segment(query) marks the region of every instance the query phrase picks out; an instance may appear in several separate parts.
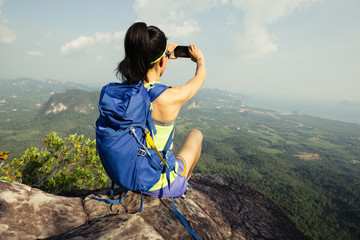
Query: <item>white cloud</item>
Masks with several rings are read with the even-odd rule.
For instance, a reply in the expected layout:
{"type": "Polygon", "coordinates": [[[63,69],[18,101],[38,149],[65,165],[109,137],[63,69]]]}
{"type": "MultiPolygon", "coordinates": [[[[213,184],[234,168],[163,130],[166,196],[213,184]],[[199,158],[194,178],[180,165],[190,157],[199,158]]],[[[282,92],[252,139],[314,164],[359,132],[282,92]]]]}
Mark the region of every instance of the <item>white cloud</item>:
{"type": "Polygon", "coordinates": [[[66,55],[70,53],[71,51],[76,50],[82,49],[86,47],[88,47],[94,44],[95,42],[94,38],[93,37],[81,36],[76,39],[72,40],[71,42],[67,43],[61,47],[61,52],[66,55]]]}
{"type": "Polygon", "coordinates": [[[110,42],[112,38],[112,34],[110,33],[108,33],[96,32],[95,35],[96,42],[101,43],[106,43],[110,42]]]}
{"type": "Polygon", "coordinates": [[[193,20],[183,21],[182,25],[178,24],[171,24],[164,28],[169,30],[166,31],[166,35],[167,35],[173,39],[181,39],[186,37],[190,35],[195,32],[200,31],[200,29],[197,22],[193,20]]]}
{"type": "Polygon", "coordinates": [[[245,30],[243,34],[235,33],[234,36],[237,46],[237,48],[241,53],[251,57],[262,57],[266,55],[277,51],[278,47],[275,42],[276,36],[268,32],[268,25],[272,24],[280,19],[289,15],[296,9],[300,9],[307,7],[316,2],[321,0],[271,0],[273,1],[265,0],[233,0],[232,5],[237,8],[241,9],[244,13],[244,20],[243,24],[245,30]]]}
{"type": "MultiPolygon", "coordinates": [[[[222,20],[224,25],[226,24],[236,26],[241,20],[244,27],[237,29],[233,26],[230,35],[235,43],[235,47],[243,56],[258,57],[262,57],[277,51],[279,47],[276,42],[276,35],[270,32],[268,28],[270,24],[272,24],[289,15],[296,9],[301,9],[321,0],[236,0],[200,0],[196,1],[192,0],[175,1],[169,0],[136,0],[133,7],[139,21],[144,21],[149,25],[153,25],[157,26],[164,31],[171,41],[179,41],[188,40],[196,33],[202,31],[198,20],[200,15],[205,12],[220,7],[231,10],[230,15],[222,20]],[[242,11],[242,19],[238,18],[239,11],[242,11]]],[[[61,46],[61,52],[65,55],[69,54],[74,51],[83,49],[101,43],[105,44],[114,41],[122,44],[125,35],[125,31],[111,33],[97,32],[92,36],[81,36],[61,46]]]]}
{"type": "Polygon", "coordinates": [[[307,7],[320,0],[239,0],[204,0],[197,1],[191,0],[176,1],[168,0],[137,0],[134,4],[133,8],[139,20],[160,27],[173,40],[179,40],[186,39],[193,34],[202,30],[196,18],[202,13],[217,7],[223,7],[230,8],[232,12],[224,20],[223,24],[233,25],[237,24],[239,20],[236,11],[242,11],[244,16],[243,19],[243,31],[239,30],[233,29],[232,35],[236,45],[236,49],[243,55],[255,57],[261,57],[277,51],[276,36],[268,31],[268,26],[282,18],[288,16],[296,9],[307,7]]]}
{"type": "Polygon", "coordinates": [[[0,42],[9,44],[14,42],[16,39],[15,31],[11,29],[4,25],[0,24],[0,42]]]}
{"type": "Polygon", "coordinates": [[[124,31],[120,31],[122,32],[114,32],[113,35],[113,39],[116,40],[123,40],[125,36],[126,32],[124,31]]]}
{"type": "Polygon", "coordinates": [[[42,52],[33,50],[29,50],[31,51],[27,51],[27,55],[34,56],[43,56],[42,52]]]}
{"type": "Polygon", "coordinates": [[[9,20],[3,19],[1,15],[2,15],[1,8],[4,2],[3,0],[0,0],[0,43],[3,43],[10,44],[16,40],[16,38],[15,31],[10,28],[6,26],[9,20]]]}
{"type": "Polygon", "coordinates": [[[67,55],[74,51],[80,50],[94,45],[97,44],[104,44],[109,43],[113,40],[117,41],[119,40],[123,40],[124,36],[125,36],[125,32],[119,32],[109,33],[97,32],[92,36],[81,36],[61,46],[60,50],[62,54],[67,55]]]}
{"type": "Polygon", "coordinates": [[[113,34],[113,38],[116,44],[115,47],[115,49],[120,50],[124,49],[123,48],[123,44],[126,32],[127,31],[122,31],[120,32],[114,32],[113,34]]]}
{"type": "Polygon", "coordinates": [[[162,29],[173,40],[179,40],[186,39],[193,34],[201,30],[197,21],[193,17],[200,13],[210,9],[215,6],[220,2],[224,4],[229,1],[220,0],[200,0],[196,1],[190,0],[175,1],[169,0],[159,0],[155,1],[151,0],[137,0],[134,4],[133,8],[138,17],[139,21],[143,21],[150,25],[155,25],[162,29]]]}
{"type": "Polygon", "coordinates": [[[251,57],[263,57],[273,52],[277,51],[278,47],[273,41],[274,37],[270,36],[267,32],[266,28],[262,26],[254,26],[246,30],[244,34],[235,33],[234,38],[236,42],[236,52],[242,56],[251,57]]]}

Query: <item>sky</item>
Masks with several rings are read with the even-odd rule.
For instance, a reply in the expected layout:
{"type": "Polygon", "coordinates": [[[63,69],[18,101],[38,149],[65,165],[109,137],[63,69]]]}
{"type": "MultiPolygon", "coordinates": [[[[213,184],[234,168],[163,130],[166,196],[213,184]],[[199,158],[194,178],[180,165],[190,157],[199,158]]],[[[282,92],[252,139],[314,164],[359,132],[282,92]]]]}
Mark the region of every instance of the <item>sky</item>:
{"type": "MultiPolygon", "coordinates": [[[[139,0],[135,1],[99,0],[46,0],[0,0],[0,79],[13,79],[25,77],[43,81],[50,79],[65,82],[74,82],[94,87],[100,87],[112,81],[117,81],[114,70],[124,56],[123,42],[125,33],[129,26],[137,21],[143,21],[150,25],[155,25],[164,31],[169,41],[183,45],[195,44],[203,51],[207,69],[207,79],[204,87],[220,89],[252,96],[285,97],[311,100],[360,102],[360,0],[180,0],[139,0]]],[[[163,83],[174,86],[186,83],[195,74],[196,64],[187,59],[177,59],[171,61],[161,79],[163,83]]]]}

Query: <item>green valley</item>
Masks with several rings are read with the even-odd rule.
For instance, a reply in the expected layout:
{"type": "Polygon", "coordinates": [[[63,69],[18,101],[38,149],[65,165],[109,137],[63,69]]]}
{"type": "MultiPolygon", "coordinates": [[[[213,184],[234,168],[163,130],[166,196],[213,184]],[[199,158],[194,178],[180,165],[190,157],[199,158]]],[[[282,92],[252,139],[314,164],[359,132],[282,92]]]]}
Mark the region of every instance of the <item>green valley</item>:
{"type": "MultiPolygon", "coordinates": [[[[188,131],[195,127],[204,133],[203,152],[195,171],[201,173],[217,173],[230,175],[249,184],[259,190],[274,201],[310,239],[360,239],[360,125],[347,123],[292,113],[284,113],[248,106],[242,103],[243,95],[211,89],[203,89],[190,101],[183,108],[176,123],[175,151],[179,148],[188,131]]],[[[15,157],[21,157],[25,150],[31,146],[42,147],[41,140],[50,132],[55,131],[62,138],[75,133],[83,135],[87,138],[94,139],[94,125],[98,115],[97,105],[99,91],[92,92],[87,89],[71,84],[67,86],[61,84],[49,89],[49,83],[36,82],[36,89],[31,79],[20,90],[10,81],[1,81],[0,114],[0,151],[10,151],[9,161],[15,157]],[[75,87],[78,89],[68,90],[75,87]]]]}

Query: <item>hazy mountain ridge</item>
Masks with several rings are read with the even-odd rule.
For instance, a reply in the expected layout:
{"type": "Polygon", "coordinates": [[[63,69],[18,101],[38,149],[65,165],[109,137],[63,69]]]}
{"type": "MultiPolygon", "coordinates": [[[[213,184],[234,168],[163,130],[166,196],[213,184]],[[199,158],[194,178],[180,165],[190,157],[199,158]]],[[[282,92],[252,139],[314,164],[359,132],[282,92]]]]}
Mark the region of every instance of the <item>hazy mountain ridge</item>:
{"type": "Polygon", "coordinates": [[[248,96],[240,93],[232,93],[224,90],[205,88],[201,88],[199,92],[196,95],[196,97],[203,100],[204,101],[215,101],[213,100],[228,101],[237,102],[239,103],[248,98],[248,96]]]}
{"type": "MultiPolygon", "coordinates": [[[[96,119],[98,95],[97,93],[90,94],[87,90],[93,90],[82,85],[73,83],[64,83],[52,80],[40,81],[27,78],[20,78],[13,80],[0,80],[0,145],[1,149],[9,149],[12,153],[10,157],[18,157],[30,146],[40,147],[42,138],[53,129],[55,131],[59,131],[60,135],[64,136],[77,131],[82,132],[88,137],[93,137],[93,124],[96,119]],[[52,103],[54,108],[59,99],[71,105],[77,105],[72,110],[63,112],[57,112],[61,115],[55,116],[52,114],[45,115],[45,111],[49,111],[52,103]],[[92,115],[93,117],[88,118],[81,115],[92,115]],[[84,113],[77,117],[78,112],[84,113]],[[68,90],[68,94],[61,94],[68,90]],[[76,104],[77,101],[85,104],[76,104]],[[77,90],[69,90],[69,89],[79,88],[77,90]]],[[[59,105],[59,110],[63,108],[59,105]]]]}
{"type": "Polygon", "coordinates": [[[39,94],[40,93],[64,92],[70,89],[81,89],[91,91],[92,89],[83,85],[69,82],[65,83],[59,81],[48,79],[44,81],[37,80],[28,78],[17,78],[19,79],[7,80],[3,80],[5,79],[0,80],[0,84],[1,88],[0,93],[3,96],[10,94],[14,94],[35,93],[39,94]]]}
{"type": "Polygon", "coordinates": [[[345,100],[340,102],[339,101],[339,105],[340,105],[348,107],[360,107],[360,102],[353,102],[345,100]]]}
{"type": "Polygon", "coordinates": [[[72,83],[63,83],[58,81],[52,80],[41,81],[27,78],[19,78],[12,80],[0,80],[0,111],[2,114],[3,119],[8,119],[10,122],[17,114],[14,115],[14,112],[26,112],[28,115],[35,116],[42,105],[44,103],[48,100],[51,95],[58,93],[62,93],[68,90],[73,89],[80,89],[88,91],[93,90],[87,87],[80,84],[72,83]]]}

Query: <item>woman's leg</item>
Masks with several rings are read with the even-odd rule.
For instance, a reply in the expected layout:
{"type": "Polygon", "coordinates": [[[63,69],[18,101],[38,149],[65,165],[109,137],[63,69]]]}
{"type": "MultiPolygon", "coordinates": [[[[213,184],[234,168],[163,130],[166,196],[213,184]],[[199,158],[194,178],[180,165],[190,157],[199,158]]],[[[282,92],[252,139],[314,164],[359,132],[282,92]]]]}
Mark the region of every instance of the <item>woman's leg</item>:
{"type": "Polygon", "coordinates": [[[202,143],[203,137],[202,133],[198,130],[194,129],[189,132],[189,133],[186,138],[183,144],[183,145],[178,153],[179,156],[183,157],[186,163],[186,173],[185,177],[188,179],[200,157],[201,153],[202,143]]]}

